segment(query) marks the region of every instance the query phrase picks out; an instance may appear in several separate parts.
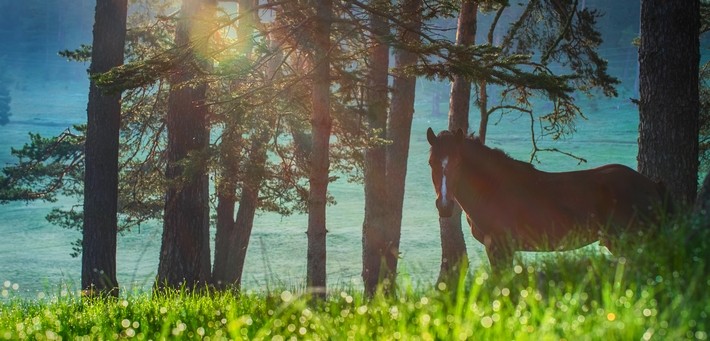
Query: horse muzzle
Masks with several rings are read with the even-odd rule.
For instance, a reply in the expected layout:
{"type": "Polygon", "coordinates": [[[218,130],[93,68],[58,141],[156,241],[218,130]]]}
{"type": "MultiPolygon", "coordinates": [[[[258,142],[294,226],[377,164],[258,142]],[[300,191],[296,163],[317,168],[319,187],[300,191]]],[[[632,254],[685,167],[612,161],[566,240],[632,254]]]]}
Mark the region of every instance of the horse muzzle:
{"type": "Polygon", "coordinates": [[[438,199],[437,199],[435,203],[436,203],[436,207],[438,211],[441,218],[447,218],[451,217],[453,210],[453,200],[448,200],[446,204],[442,203],[442,200],[438,199]]]}

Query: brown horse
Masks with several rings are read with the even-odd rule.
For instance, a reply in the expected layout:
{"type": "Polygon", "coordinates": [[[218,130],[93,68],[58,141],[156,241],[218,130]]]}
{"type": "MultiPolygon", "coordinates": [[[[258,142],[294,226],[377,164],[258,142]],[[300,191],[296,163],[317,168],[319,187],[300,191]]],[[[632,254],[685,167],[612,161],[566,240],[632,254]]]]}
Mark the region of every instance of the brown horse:
{"type": "Polygon", "coordinates": [[[451,217],[455,199],[466,214],[474,237],[484,245],[492,268],[511,266],[514,251],[557,251],[575,249],[599,240],[614,253],[607,240],[631,228],[640,228],[647,224],[655,224],[658,217],[657,209],[665,198],[663,187],[626,166],[611,164],[588,170],[554,173],[539,171],[530,164],[512,159],[502,151],[489,148],[473,137],[465,137],[461,129],[454,133],[442,131],[437,137],[430,127],[426,133],[431,149],[429,162],[432,170],[432,178],[437,195],[436,206],[441,217],[451,217]]]}

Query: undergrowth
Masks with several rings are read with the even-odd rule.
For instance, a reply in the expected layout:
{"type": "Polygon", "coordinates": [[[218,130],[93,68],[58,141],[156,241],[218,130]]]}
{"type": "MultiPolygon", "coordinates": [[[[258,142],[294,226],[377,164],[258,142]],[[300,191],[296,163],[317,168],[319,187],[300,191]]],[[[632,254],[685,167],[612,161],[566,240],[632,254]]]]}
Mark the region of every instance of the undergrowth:
{"type": "Polygon", "coordinates": [[[710,233],[691,221],[681,219],[668,223],[652,237],[638,233],[624,239],[624,257],[615,257],[592,251],[555,253],[517,264],[510,271],[493,275],[483,268],[448,285],[441,283],[427,289],[416,289],[403,278],[395,294],[366,299],[358,289],[330,290],[327,300],[314,302],[300,290],[275,290],[269,293],[226,293],[177,290],[158,293],[132,293],[116,299],[88,299],[72,294],[29,299],[12,297],[10,285],[6,281],[0,308],[0,339],[108,339],[127,338],[161,340],[168,339],[327,340],[369,339],[386,340],[563,340],[655,340],[707,339],[710,326],[710,279],[708,275],[708,242],[710,233]]]}

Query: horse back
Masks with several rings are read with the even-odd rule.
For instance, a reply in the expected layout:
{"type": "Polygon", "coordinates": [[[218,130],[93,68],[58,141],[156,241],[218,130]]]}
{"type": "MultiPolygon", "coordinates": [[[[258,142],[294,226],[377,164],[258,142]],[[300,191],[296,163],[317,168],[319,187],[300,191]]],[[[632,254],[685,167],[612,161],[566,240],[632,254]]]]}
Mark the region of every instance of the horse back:
{"type": "Polygon", "coordinates": [[[610,218],[611,222],[628,227],[641,223],[654,222],[662,211],[667,209],[667,192],[663,184],[655,182],[627,166],[616,164],[611,164],[594,169],[595,184],[597,184],[600,190],[605,192],[603,202],[599,203],[610,218]]]}

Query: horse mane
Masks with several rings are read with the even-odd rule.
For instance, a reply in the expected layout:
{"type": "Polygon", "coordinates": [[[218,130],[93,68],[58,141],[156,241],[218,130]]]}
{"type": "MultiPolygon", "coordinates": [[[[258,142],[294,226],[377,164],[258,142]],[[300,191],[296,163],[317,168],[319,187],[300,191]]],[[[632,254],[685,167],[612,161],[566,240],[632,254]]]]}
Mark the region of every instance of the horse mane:
{"type": "Polygon", "coordinates": [[[487,158],[492,159],[495,163],[507,164],[510,168],[523,171],[528,171],[535,170],[535,168],[532,164],[514,159],[501,149],[492,148],[483,144],[478,136],[471,135],[465,137],[464,144],[466,148],[464,154],[464,158],[471,153],[479,153],[483,152],[487,158]]]}

